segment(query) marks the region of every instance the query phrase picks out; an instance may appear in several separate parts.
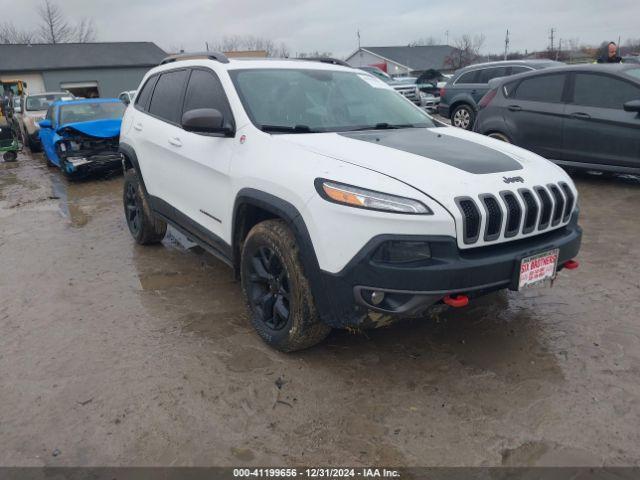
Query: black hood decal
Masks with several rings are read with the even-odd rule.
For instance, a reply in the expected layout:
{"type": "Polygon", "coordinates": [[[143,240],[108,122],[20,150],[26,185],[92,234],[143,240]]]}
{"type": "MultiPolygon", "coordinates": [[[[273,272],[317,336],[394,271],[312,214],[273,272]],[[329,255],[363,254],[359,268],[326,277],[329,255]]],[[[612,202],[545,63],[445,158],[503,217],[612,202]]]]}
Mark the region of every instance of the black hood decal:
{"type": "Polygon", "coordinates": [[[498,151],[470,141],[448,135],[439,134],[438,129],[433,130],[425,128],[412,128],[408,129],[350,132],[343,132],[339,134],[355,140],[365,141],[425,157],[474,174],[488,174],[519,170],[523,168],[521,164],[505,154],[498,151]]]}

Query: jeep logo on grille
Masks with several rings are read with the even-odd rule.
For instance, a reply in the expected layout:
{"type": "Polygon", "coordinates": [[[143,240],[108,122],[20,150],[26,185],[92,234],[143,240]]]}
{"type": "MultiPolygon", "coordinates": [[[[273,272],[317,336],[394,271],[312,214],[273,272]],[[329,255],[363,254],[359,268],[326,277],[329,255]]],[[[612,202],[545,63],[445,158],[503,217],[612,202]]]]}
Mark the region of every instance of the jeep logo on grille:
{"type": "Polygon", "coordinates": [[[524,183],[524,179],[523,178],[519,176],[514,176],[516,177],[503,177],[503,179],[504,183],[508,184],[513,183],[524,183]]]}

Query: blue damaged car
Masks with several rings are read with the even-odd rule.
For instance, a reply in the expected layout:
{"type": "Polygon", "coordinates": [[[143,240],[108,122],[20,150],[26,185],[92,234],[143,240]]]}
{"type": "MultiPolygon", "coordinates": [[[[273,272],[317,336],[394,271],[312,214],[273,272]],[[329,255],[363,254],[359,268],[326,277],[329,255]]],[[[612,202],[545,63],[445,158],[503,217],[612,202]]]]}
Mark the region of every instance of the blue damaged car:
{"type": "Polygon", "coordinates": [[[53,102],[48,110],[45,119],[39,122],[40,127],[39,134],[46,160],[49,165],[58,167],[70,178],[84,177],[92,173],[117,169],[121,167],[121,156],[118,150],[120,128],[123,114],[126,107],[120,99],[110,98],[102,99],[87,99],[53,102]]]}

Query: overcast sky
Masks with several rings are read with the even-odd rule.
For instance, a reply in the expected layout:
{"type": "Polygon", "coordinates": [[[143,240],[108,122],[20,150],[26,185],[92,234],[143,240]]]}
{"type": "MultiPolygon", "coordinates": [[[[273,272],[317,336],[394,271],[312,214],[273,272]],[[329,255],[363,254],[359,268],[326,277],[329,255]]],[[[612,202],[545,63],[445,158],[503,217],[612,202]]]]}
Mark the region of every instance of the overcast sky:
{"type": "MultiPolygon", "coordinates": [[[[99,41],[153,41],[166,50],[179,47],[189,50],[204,50],[204,41],[214,43],[222,37],[233,35],[254,35],[285,43],[293,54],[315,50],[332,52],[336,56],[345,56],[357,48],[356,30],[360,29],[362,46],[405,45],[420,38],[431,37],[445,44],[448,29],[450,43],[461,34],[484,34],[486,38],[483,53],[503,51],[506,28],[511,31],[511,50],[541,50],[548,45],[549,28],[555,27],[558,39],[578,39],[584,43],[598,44],[602,41],[640,37],[640,0],[324,0],[107,0],[57,0],[58,4],[70,18],[90,17],[95,20],[99,41]]],[[[12,2],[11,17],[19,27],[28,28],[35,27],[37,0],[21,0],[12,2]]]]}

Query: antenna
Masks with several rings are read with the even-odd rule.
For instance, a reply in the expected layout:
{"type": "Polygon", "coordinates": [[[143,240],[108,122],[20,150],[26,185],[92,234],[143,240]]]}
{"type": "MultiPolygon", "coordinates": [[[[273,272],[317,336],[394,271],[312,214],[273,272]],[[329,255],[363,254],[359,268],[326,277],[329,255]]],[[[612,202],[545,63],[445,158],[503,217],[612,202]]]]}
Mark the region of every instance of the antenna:
{"type": "Polygon", "coordinates": [[[507,60],[509,44],[510,42],[509,36],[509,32],[508,28],[506,32],[505,43],[504,56],[504,60],[507,60]]]}

